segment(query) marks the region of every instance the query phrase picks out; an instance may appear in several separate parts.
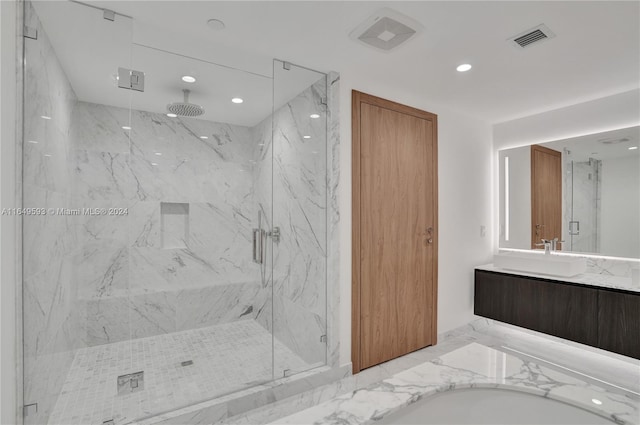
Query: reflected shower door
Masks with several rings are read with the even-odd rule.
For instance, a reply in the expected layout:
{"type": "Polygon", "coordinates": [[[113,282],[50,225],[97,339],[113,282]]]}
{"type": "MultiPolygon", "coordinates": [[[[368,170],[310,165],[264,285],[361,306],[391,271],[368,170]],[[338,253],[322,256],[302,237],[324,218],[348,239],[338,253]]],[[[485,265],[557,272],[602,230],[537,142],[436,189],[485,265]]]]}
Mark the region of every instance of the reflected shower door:
{"type": "Polygon", "coordinates": [[[327,197],[327,79],[325,74],[281,61],[274,60],[274,103],[272,119],[273,133],[273,222],[280,230],[280,239],[273,242],[273,325],[274,347],[274,376],[278,378],[326,364],[326,343],[327,313],[326,309],[327,197]]]}

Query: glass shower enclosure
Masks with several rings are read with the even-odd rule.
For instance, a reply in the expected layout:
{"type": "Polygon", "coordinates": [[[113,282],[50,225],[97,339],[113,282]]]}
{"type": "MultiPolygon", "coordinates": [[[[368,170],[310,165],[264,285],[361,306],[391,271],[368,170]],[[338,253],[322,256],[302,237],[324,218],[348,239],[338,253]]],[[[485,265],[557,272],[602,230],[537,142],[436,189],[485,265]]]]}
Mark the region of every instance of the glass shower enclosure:
{"type": "Polygon", "coordinates": [[[274,59],[272,75],[244,71],[134,41],[134,19],[78,3],[62,1],[25,2],[25,23],[33,37],[24,37],[23,205],[34,213],[23,217],[23,328],[25,424],[130,423],[326,364],[327,83],[325,74],[274,59]]]}

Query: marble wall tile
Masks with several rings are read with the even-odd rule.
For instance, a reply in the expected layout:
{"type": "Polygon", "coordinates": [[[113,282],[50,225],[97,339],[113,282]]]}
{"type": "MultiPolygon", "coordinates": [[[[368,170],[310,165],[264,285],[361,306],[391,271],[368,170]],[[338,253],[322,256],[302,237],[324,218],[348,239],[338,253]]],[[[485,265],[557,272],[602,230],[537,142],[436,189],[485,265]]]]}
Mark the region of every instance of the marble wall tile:
{"type": "Polygon", "coordinates": [[[176,331],[176,294],[173,292],[163,292],[152,293],[130,297],[130,322],[131,334],[130,339],[136,339],[151,336],[171,333],[176,331]]]}
{"type": "Polygon", "coordinates": [[[90,299],[85,300],[87,316],[86,328],[85,345],[90,346],[146,337],[172,332],[176,331],[175,318],[175,293],[166,291],[131,296],[126,290],[116,296],[90,299]]]}
{"type": "Polygon", "coordinates": [[[74,197],[84,201],[96,200],[101,201],[106,200],[113,201],[130,200],[139,197],[140,186],[136,183],[130,168],[129,154],[90,151],[84,150],[74,150],[72,159],[73,169],[73,183],[72,188],[74,197]]]}
{"type": "Polygon", "coordinates": [[[119,297],[109,297],[93,299],[88,299],[84,301],[85,305],[80,307],[85,309],[87,321],[84,325],[83,339],[86,346],[90,346],[102,344],[107,344],[130,339],[129,318],[130,310],[128,300],[124,295],[119,297]]]}
{"type": "MultiPolygon", "coordinates": [[[[48,270],[50,275],[54,275],[53,270],[59,268],[63,261],[77,249],[75,228],[72,217],[47,214],[45,215],[29,215],[23,216],[23,274],[25,278],[48,270]]],[[[63,193],[50,191],[36,186],[25,184],[24,189],[23,204],[25,208],[45,208],[45,209],[62,207],[66,205],[67,196],[63,193]]]]}
{"type": "Polygon", "coordinates": [[[95,152],[106,152],[114,154],[130,154],[130,131],[122,128],[124,126],[131,126],[129,108],[121,108],[85,102],[79,101],[74,104],[73,111],[73,125],[71,129],[71,136],[74,149],[95,152]]]}
{"type": "Polygon", "coordinates": [[[128,289],[129,283],[129,253],[126,245],[123,241],[111,240],[97,240],[83,243],[74,259],[74,276],[80,296],[84,298],[108,297],[128,289]]]}
{"type": "MultiPolygon", "coordinates": [[[[275,294],[273,302],[274,313],[273,318],[273,334],[279,341],[283,343],[310,365],[324,364],[326,360],[326,344],[321,340],[321,336],[326,334],[326,318],[316,314],[283,296],[275,294]]],[[[284,369],[291,368],[279,362],[279,365],[284,369]]],[[[275,376],[281,376],[280,371],[274,371],[275,376]]]]}
{"type": "Polygon", "coordinates": [[[253,317],[258,306],[254,304],[258,298],[258,292],[261,288],[260,283],[249,283],[180,290],[176,296],[176,327],[178,331],[215,325],[253,317]]]}
{"type": "Polygon", "coordinates": [[[161,248],[161,232],[160,203],[153,201],[140,201],[129,204],[127,217],[128,239],[128,244],[133,247],[150,248],[161,248]]]}

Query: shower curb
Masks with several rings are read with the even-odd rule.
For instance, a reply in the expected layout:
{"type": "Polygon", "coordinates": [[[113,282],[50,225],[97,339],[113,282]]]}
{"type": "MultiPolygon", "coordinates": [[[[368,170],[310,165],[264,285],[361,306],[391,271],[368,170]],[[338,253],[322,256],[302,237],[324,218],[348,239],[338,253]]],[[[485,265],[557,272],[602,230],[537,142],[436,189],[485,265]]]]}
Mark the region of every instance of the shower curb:
{"type": "Polygon", "coordinates": [[[227,395],[154,416],[128,423],[134,425],[192,425],[216,423],[223,420],[289,397],[330,383],[351,375],[351,363],[335,368],[325,366],[243,390],[227,395]]]}

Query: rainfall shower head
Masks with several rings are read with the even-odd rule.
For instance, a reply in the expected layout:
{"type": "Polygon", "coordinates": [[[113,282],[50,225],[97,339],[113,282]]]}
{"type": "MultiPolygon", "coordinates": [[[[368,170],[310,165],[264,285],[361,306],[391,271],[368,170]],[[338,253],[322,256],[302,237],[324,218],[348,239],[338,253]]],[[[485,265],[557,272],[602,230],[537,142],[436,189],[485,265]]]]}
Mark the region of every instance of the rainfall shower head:
{"type": "Polygon", "coordinates": [[[205,113],[204,108],[200,106],[195,104],[189,103],[189,98],[190,90],[183,89],[184,97],[184,102],[175,102],[167,105],[167,112],[175,114],[179,116],[192,117],[196,117],[205,113]]]}

